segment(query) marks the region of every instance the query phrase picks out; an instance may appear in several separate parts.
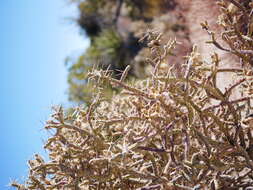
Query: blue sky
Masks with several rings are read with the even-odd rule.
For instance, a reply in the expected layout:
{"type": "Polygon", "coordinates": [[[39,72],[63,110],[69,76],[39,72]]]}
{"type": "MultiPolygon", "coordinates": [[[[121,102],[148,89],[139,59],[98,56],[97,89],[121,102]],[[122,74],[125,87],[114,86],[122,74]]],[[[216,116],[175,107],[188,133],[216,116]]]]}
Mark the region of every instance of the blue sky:
{"type": "Polygon", "coordinates": [[[43,132],[43,123],[49,118],[51,111],[51,106],[59,104],[67,105],[67,69],[64,64],[64,59],[78,52],[83,52],[89,41],[79,34],[79,29],[70,18],[76,17],[77,13],[75,6],[68,4],[67,0],[1,0],[0,9],[0,77],[2,83],[1,87],[0,108],[0,125],[1,129],[0,140],[0,189],[10,189],[7,185],[11,179],[23,180],[27,173],[27,161],[36,152],[44,154],[42,140],[46,138],[43,132]]]}

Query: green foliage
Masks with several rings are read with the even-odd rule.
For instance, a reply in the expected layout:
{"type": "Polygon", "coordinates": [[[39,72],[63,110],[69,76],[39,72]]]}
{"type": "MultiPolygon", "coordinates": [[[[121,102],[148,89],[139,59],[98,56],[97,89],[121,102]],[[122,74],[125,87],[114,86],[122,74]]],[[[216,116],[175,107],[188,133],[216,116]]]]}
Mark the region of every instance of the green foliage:
{"type": "Polygon", "coordinates": [[[99,9],[105,5],[105,1],[103,0],[86,0],[84,1],[79,4],[79,8],[81,12],[85,12],[87,14],[91,14],[96,13],[99,9]]]}
{"type": "MultiPolygon", "coordinates": [[[[107,66],[113,65],[113,62],[119,62],[119,57],[118,53],[120,52],[120,48],[122,47],[122,40],[118,33],[112,29],[106,29],[108,30],[103,30],[101,34],[93,39],[94,40],[91,46],[87,51],[86,54],[89,58],[94,59],[105,59],[103,65],[104,63],[104,67],[109,67],[107,66]]],[[[121,64],[119,63],[118,63],[119,65],[121,64]]]]}
{"type": "MultiPolygon", "coordinates": [[[[117,69],[121,70],[125,66],[122,64],[127,64],[121,58],[119,53],[122,46],[122,41],[119,35],[112,29],[108,29],[103,31],[100,35],[94,38],[92,43],[90,47],[89,47],[84,55],[80,56],[76,63],[73,64],[69,69],[68,82],[70,86],[69,91],[70,97],[69,95],[70,100],[75,102],[82,103],[90,104],[90,101],[93,93],[96,92],[87,81],[87,73],[95,67],[106,69],[116,70],[117,69]],[[110,68],[113,66],[115,68],[110,68]]],[[[112,93],[112,88],[108,85],[104,92],[109,98],[112,93]]]]}
{"type": "Polygon", "coordinates": [[[139,44],[135,33],[129,30],[132,28],[136,28],[131,26],[133,20],[138,21],[142,21],[149,18],[147,22],[150,22],[154,12],[159,12],[162,4],[171,5],[171,3],[165,3],[161,0],[157,1],[137,0],[88,0],[82,1],[77,1],[80,14],[78,21],[79,26],[84,29],[87,35],[91,40],[91,44],[86,53],[83,54],[69,70],[69,99],[78,103],[90,103],[91,92],[93,94],[93,89],[89,89],[85,77],[85,73],[87,72],[95,65],[99,68],[106,69],[108,68],[113,71],[113,77],[117,78],[121,78],[121,73],[127,65],[132,65],[129,75],[134,77],[139,76],[146,76],[142,70],[145,70],[143,62],[137,62],[135,58],[138,53],[144,46],[139,44]],[[126,15],[121,17],[121,11],[126,15]],[[120,18],[122,19],[118,24],[117,20],[120,18]],[[130,19],[130,23],[128,23],[128,19],[130,19]],[[126,22],[126,27],[124,23],[124,22],[126,22]]]}
{"type": "Polygon", "coordinates": [[[87,35],[90,37],[96,36],[105,28],[112,26],[112,18],[113,14],[112,10],[114,6],[115,7],[114,3],[116,3],[112,0],[111,1],[99,0],[85,0],[87,1],[82,1],[80,2],[78,7],[79,7],[80,16],[79,17],[78,22],[81,28],[85,30],[87,35]]]}
{"type": "Polygon", "coordinates": [[[90,100],[91,96],[88,92],[89,92],[89,89],[85,88],[86,86],[89,88],[87,83],[85,73],[89,70],[90,70],[92,66],[87,64],[84,64],[85,60],[85,56],[83,55],[79,57],[78,61],[69,68],[68,82],[70,87],[69,88],[69,98],[71,101],[80,102],[87,102],[90,100]]]}

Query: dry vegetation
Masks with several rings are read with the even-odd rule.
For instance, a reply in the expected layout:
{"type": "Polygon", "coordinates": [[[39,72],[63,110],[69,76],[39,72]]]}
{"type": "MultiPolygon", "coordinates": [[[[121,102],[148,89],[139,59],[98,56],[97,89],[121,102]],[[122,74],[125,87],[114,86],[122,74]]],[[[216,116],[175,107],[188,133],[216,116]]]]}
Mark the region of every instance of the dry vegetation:
{"type": "Polygon", "coordinates": [[[152,67],[152,74],[149,78],[135,82],[125,82],[125,77],[129,68],[124,71],[120,79],[113,79],[111,70],[94,70],[88,74],[89,79],[98,91],[89,107],[77,108],[70,114],[65,114],[61,107],[56,108],[51,120],[47,122],[45,129],[54,134],[46,142],[45,147],[49,154],[50,160],[46,162],[39,155],[35,155],[35,159],[29,162],[29,175],[25,186],[13,181],[12,185],[20,190],[45,189],[127,189],[152,190],[156,189],[179,190],[194,190],[201,189],[224,190],[253,189],[253,128],[250,117],[245,117],[252,112],[253,77],[252,66],[253,50],[252,3],[240,4],[234,0],[219,3],[223,12],[219,19],[220,24],[224,27],[224,32],[220,34],[215,34],[211,32],[206,22],[201,25],[210,35],[211,43],[222,50],[235,55],[243,66],[239,69],[227,68],[219,68],[220,63],[219,54],[213,53],[211,62],[203,61],[195,45],[182,67],[183,74],[179,74],[177,69],[167,63],[177,43],[175,39],[163,44],[162,35],[156,31],[148,31],[140,41],[146,40],[151,53],[147,61],[152,67]],[[234,83],[222,92],[217,86],[217,73],[233,73],[234,83]],[[121,91],[110,100],[103,98],[103,88],[106,83],[121,91]],[[216,40],[215,35],[221,35],[224,42],[222,46],[216,40]],[[232,97],[235,90],[240,93],[239,97],[232,97]]]}

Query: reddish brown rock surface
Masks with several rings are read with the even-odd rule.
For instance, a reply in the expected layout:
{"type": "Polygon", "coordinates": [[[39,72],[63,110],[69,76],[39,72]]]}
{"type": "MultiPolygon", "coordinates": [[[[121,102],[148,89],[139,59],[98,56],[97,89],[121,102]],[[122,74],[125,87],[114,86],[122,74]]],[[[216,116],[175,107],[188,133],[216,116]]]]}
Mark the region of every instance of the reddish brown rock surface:
{"type": "MultiPolygon", "coordinates": [[[[211,38],[206,31],[202,29],[200,23],[207,21],[210,27],[210,29],[216,33],[217,39],[218,42],[226,47],[226,45],[220,38],[223,29],[218,25],[217,20],[220,13],[220,8],[217,4],[218,1],[212,0],[177,0],[180,7],[180,11],[184,18],[189,31],[189,35],[190,41],[198,46],[198,50],[201,54],[204,61],[211,62],[211,56],[214,52],[218,53],[221,60],[220,64],[220,68],[241,68],[239,61],[230,53],[228,53],[219,49],[212,44],[205,43],[211,39],[211,38]]],[[[224,92],[226,88],[228,88],[231,84],[235,82],[234,76],[229,73],[222,73],[217,75],[217,86],[224,92]]],[[[240,96],[238,94],[234,96],[240,96]]]]}

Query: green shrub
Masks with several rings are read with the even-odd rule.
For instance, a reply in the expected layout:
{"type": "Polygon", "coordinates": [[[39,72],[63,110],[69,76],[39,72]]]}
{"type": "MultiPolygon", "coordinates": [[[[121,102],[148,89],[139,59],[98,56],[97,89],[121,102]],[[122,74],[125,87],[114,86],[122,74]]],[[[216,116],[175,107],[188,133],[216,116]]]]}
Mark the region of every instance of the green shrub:
{"type": "MultiPolygon", "coordinates": [[[[93,69],[94,67],[98,67],[104,69],[104,70],[109,69],[114,71],[114,78],[117,73],[124,68],[126,63],[125,60],[121,59],[124,55],[122,47],[122,42],[121,38],[115,31],[111,29],[107,29],[102,32],[99,36],[95,37],[91,45],[87,50],[84,55],[80,56],[76,62],[70,66],[69,70],[68,81],[70,87],[69,90],[69,100],[79,103],[83,103],[90,104],[92,93],[96,92],[96,89],[92,88],[90,84],[87,81],[87,73],[93,69]],[[120,51],[123,54],[119,54],[120,51]]],[[[107,97],[110,97],[112,93],[112,89],[109,85],[104,91],[104,95],[105,93],[107,97]]]]}

